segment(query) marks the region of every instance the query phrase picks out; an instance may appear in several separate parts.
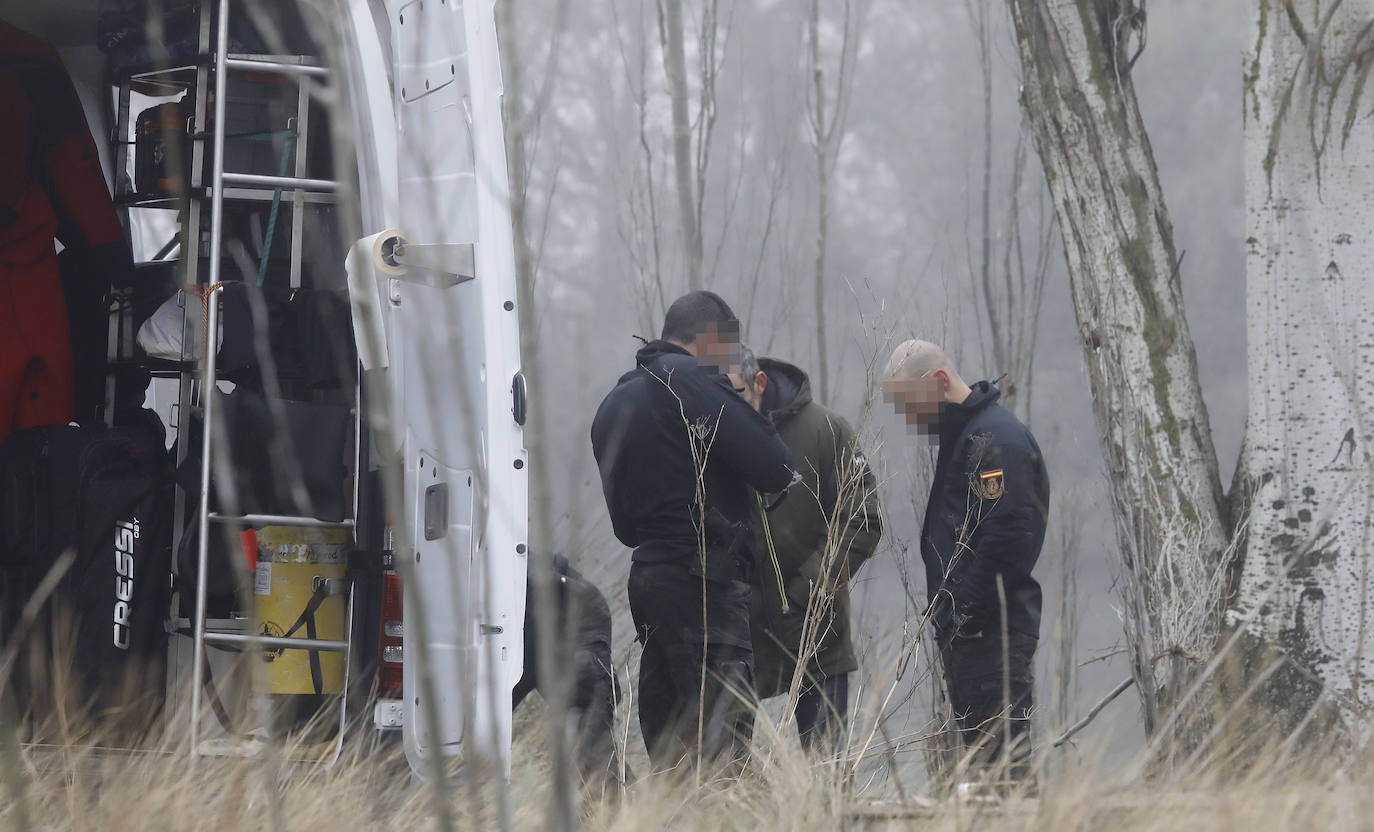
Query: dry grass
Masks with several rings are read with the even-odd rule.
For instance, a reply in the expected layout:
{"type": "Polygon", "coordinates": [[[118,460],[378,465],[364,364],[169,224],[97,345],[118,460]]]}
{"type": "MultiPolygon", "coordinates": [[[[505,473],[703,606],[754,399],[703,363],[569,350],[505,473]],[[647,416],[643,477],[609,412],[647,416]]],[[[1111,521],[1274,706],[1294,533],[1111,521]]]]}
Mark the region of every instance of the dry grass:
{"type": "MultiPolygon", "coordinates": [[[[1367,829],[1374,823],[1374,793],[1367,782],[1321,783],[1298,778],[1225,787],[1175,785],[1116,791],[1109,788],[1110,775],[1066,778],[1050,784],[1040,799],[1014,799],[995,807],[909,796],[906,801],[845,794],[827,770],[788,760],[768,763],[738,782],[711,784],[699,791],[645,780],[620,800],[584,805],[586,828],[616,830],[671,829],[741,830],[826,828],[1017,829],[1023,828],[1168,830],[1233,828],[1294,829],[1367,829]]],[[[192,765],[181,756],[122,757],[75,750],[25,752],[27,819],[22,828],[12,799],[0,814],[7,828],[66,830],[174,830],[434,828],[427,786],[412,785],[393,755],[380,751],[329,769],[288,768],[269,780],[260,760],[201,760],[192,765]]],[[[518,762],[511,781],[512,829],[544,827],[543,776],[548,768],[528,758],[518,762]]],[[[476,804],[460,783],[451,795],[459,828],[499,828],[498,812],[486,789],[476,804]]]]}
{"type": "MultiPolygon", "coordinates": [[[[1129,782],[1131,760],[1107,762],[1084,747],[1042,752],[1042,794],[988,805],[925,794],[920,754],[909,754],[901,764],[880,747],[852,767],[814,761],[800,752],[793,731],[761,712],[750,768],[739,780],[709,782],[700,789],[662,777],[644,777],[625,792],[583,797],[584,828],[613,830],[676,829],[736,830],[827,829],[1057,829],[1168,830],[1236,828],[1277,829],[1374,829],[1374,776],[1330,761],[1247,764],[1248,774],[1232,761],[1225,770],[1193,771],[1166,780],[1129,782]]],[[[254,758],[189,758],[175,733],[154,752],[106,752],[89,745],[4,747],[3,757],[19,777],[0,776],[0,829],[89,830],[436,829],[432,785],[413,782],[397,742],[377,742],[364,730],[332,768],[287,762],[294,749],[274,747],[254,758]]],[[[542,702],[536,696],[518,712],[513,771],[509,783],[458,764],[446,789],[458,829],[545,829],[552,761],[546,749],[542,702]]],[[[630,764],[644,771],[638,737],[628,732],[630,764]]]]}

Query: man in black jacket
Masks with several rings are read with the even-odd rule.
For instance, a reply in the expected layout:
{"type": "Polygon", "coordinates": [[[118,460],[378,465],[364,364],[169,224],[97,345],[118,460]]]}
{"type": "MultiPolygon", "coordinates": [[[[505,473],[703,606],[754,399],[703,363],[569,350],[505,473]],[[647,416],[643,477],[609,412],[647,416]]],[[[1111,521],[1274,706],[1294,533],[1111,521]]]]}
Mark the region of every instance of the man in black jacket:
{"type": "Polygon", "coordinates": [[[619,541],[634,549],[628,587],[631,610],[643,649],[638,696],[641,728],[656,769],[672,768],[685,758],[742,760],[752,736],[751,696],[753,667],[747,567],[751,560],[748,522],[757,492],[781,492],[792,482],[791,455],[769,422],[736,395],[724,373],[738,357],[738,321],[726,302],[713,293],[696,291],[677,299],[667,311],[661,337],[638,350],[635,369],[623,375],[601,404],[592,424],[591,438],[614,531],[619,541]]]}
{"type": "Polygon", "coordinates": [[[939,452],[921,537],[921,553],[926,569],[930,611],[942,657],[948,690],[964,743],[972,751],[970,762],[983,774],[998,773],[1012,781],[1029,776],[1032,657],[1037,644],[1041,612],[1041,589],[1031,574],[1044,540],[1050,493],[1045,463],[1033,435],[1009,412],[995,403],[1001,393],[988,381],[967,386],[938,345],[923,341],[906,341],[895,350],[884,376],[884,396],[916,431],[938,438],[939,452]]]}

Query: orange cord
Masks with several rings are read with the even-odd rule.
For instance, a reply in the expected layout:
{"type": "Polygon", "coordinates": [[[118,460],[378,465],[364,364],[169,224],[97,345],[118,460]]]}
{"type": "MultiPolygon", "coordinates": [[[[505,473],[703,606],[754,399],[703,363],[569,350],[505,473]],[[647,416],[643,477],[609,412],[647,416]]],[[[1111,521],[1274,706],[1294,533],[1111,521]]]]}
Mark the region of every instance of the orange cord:
{"type": "MultiPolygon", "coordinates": [[[[195,285],[187,285],[183,287],[184,291],[197,295],[202,300],[202,349],[208,351],[210,336],[208,329],[208,315],[210,299],[214,292],[225,286],[232,281],[220,281],[203,289],[195,285]]],[[[207,353],[203,352],[203,356],[207,353]]]]}

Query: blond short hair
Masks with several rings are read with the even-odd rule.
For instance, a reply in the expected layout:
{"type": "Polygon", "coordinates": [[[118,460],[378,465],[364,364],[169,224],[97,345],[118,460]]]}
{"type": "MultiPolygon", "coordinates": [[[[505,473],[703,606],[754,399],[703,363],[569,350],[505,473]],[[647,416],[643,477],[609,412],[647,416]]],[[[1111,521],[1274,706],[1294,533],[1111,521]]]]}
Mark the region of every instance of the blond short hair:
{"type": "Polygon", "coordinates": [[[884,380],[913,380],[925,378],[935,371],[942,369],[953,372],[954,368],[951,361],[939,346],[929,341],[913,339],[902,343],[893,351],[884,373],[884,380]]]}

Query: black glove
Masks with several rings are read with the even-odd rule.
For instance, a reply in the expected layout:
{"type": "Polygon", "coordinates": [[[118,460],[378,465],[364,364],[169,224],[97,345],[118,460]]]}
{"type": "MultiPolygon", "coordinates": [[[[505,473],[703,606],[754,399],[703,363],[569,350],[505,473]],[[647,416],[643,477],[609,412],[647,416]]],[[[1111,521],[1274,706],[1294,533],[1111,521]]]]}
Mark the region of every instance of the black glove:
{"type": "Polygon", "coordinates": [[[771,512],[780,505],[786,498],[791,488],[795,486],[801,482],[803,478],[800,472],[794,471],[791,481],[782,491],[769,494],[761,494],[765,511],[771,512]]]}

